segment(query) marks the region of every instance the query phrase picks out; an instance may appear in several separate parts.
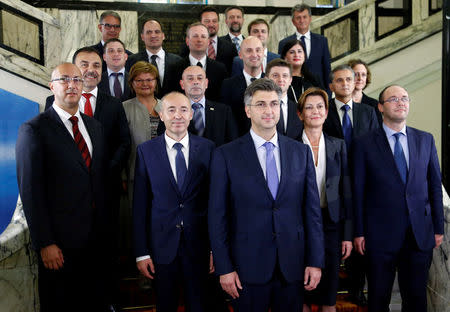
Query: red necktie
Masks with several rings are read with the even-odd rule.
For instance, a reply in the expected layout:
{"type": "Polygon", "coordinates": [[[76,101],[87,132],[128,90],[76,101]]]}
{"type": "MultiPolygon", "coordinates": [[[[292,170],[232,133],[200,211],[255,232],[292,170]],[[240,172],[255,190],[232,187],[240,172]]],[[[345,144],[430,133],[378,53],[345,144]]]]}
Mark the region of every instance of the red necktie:
{"type": "Polygon", "coordinates": [[[215,60],[216,57],[213,42],[214,44],[214,40],[211,39],[209,42],[208,49],[208,57],[211,59],[215,60]]]}
{"type": "Polygon", "coordinates": [[[73,116],[68,119],[72,122],[73,127],[72,128],[73,130],[74,140],[76,144],[82,155],[82,157],[88,169],[90,169],[91,159],[91,158],[88,147],[78,127],[78,118],[75,116],[73,116]]]}
{"type": "Polygon", "coordinates": [[[92,106],[90,101],[90,97],[93,95],[89,93],[83,93],[82,96],[85,97],[86,100],[84,110],[84,114],[89,115],[87,116],[93,117],[93,113],[92,106]]]}

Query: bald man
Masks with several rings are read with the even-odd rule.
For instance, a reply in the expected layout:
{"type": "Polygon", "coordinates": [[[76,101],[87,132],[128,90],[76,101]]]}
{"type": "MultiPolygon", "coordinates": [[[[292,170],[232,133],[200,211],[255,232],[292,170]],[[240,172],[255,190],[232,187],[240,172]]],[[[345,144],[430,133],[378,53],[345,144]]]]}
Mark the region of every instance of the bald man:
{"type": "Polygon", "coordinates": [[[264,77],[261,66],[264,55],[264,48],[261,40],[253,36],[249,36],[242,42],[239,54],[240,59],[242,59],[244,66],[242,72],[230,78],[224,80],[222,85],[221,102],[230,106],[238,126],[239,135],[242,135],[249,131],[250,127],[250,122],[245,113],[244,106],[244,93],[247,87],[255,80],[264,77]]]}
{"type": "Polygon", "coordinates": [[[76,65],[65,63],[54,68],[49,86],[54,95],[53,105],[49,109],[21,125],[16,144],[16,155],[18,186],[31,236],[32,244],[39,257],[39,291],[41,311],[84,311],[91,308],[96,311],[101,311],[104,307],[104,296],[100,293],[105,287],[100,284],[104,281],[102,267],[92,261],[103,258],[108,253],[103,250],[105,245],[108,215],[105,208],[103,187],[106,183],[104,174],[105,152],[103,129],[99,122],[80,112],[78,104],[81,96],[83,81],[81,72],[76,65]]]}

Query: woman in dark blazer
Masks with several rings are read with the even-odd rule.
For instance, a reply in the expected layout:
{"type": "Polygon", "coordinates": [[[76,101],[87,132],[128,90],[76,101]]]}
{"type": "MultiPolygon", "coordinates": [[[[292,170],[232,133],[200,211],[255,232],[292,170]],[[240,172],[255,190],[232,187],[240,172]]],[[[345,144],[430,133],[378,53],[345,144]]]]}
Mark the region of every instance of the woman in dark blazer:
{"type": "Polygon", "coordinates": [[[311,311],[310,304],[314,303],[321,306],[321,311],[336,311],[336,298],[338,286],[338,272],[341,258],[345,259],[349,256],[352,249],[352,226],[351,221],[352,209],[351,188],[347,162],[347,154],[344,140],[328,136],[323,133],[322,128],[328,112],[328,95],[323,89],[313,87],[306,90],[302,95],[298,103],[298,115],[303,122],[304,128],[301,140],[310,147],[314,160],[316,172],[316,180],[319,193],[322,212],[325,247],[325,267],[323,268],[321,281],[315,290],[305,293],[303,312],[311,311]]]}
{"type": "Polygon", "coordinates": [[[362,103],[371,106],[375,109],[376,114],[380,127],[382,126],[382,117],[381,113],[378,108],[378,100],[370,97],[366,95],[363,91],[371,82],[371,72],[368,66],[365,62],[360,59],[353,59],[348,62],[348,64],[353,70],[355,74],[355,88],[352,95],[353,102],[362,103]]]}
{"type": "Polygon", "coordinates": [[[323,88],[317,75],[310,72],[305,64],[307,57],[305,53],[306,49],[303,43],[299,40],[294,39],[287,42],[283,47],[281,54],[281,58],[287,61],[292,67],[292,82],[290,87],[288,91],[288,98],[297,103],[301,95],[304,91],[310,87],[318,87],[323,88]]]}

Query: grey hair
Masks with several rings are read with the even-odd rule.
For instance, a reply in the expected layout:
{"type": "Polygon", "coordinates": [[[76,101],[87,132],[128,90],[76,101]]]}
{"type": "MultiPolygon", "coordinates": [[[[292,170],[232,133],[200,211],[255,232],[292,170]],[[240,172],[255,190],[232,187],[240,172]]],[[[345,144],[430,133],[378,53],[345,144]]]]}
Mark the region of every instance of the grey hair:
{"type": "Polygon", "coordinates": [[[353,70],[350,66],[346,64],[342,64],[334,68],[331,72],[329,77],[331,82],[333,82],[335,73],[338,71],[347,70],[351,72],[354,80],[355,78],[355,74],[353,70]]]}
{"type": "Polygon", "coordinates": [[[276,92],[279,100],[280,100],[282,96],[282,92],[281,88],[270,79],[268,78],[260,78],[251,83],[247,88],[244,94],[244,102],[247,107],[251,104],[252,98],[255,92],[260,91],[272,91],[276,92]]]}
{"type": "Polygon", "coordinates": [[[291,10],[291,16],[294,17],[294,13],[297,12],[304,12],[302,11],[307,10],[310,17],[312,15],[311,8],[309,5],[302,3],[303,4],[298,4],[294,6],[291,10]]]}

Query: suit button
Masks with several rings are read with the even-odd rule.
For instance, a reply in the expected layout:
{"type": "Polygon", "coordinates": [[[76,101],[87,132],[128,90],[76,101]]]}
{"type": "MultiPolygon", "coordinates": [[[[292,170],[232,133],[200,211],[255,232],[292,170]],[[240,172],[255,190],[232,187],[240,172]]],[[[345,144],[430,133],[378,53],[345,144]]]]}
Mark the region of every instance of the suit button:
{"type": "Polygon", "coordinates": [[[183,204],[179,204],[179,208],[183,208],[185,206],[183,204]]]}
{"type": "Polygon", "coordinates": [[[278,233],[274,232],[272,233],[273,237],[276,237],[278,235],[276,234],[278,233]]]}
{"type": "Polygon", "coordinates": [[[273,209],[275,211],[279,210],[280,209],[276,206],[274,206],[273,209]]]}
{"type": "Polygon", "coordinates": [[[182,227],[179,223],[178,225],[177,223],[176,228],[181,229],[182,227]]]}

